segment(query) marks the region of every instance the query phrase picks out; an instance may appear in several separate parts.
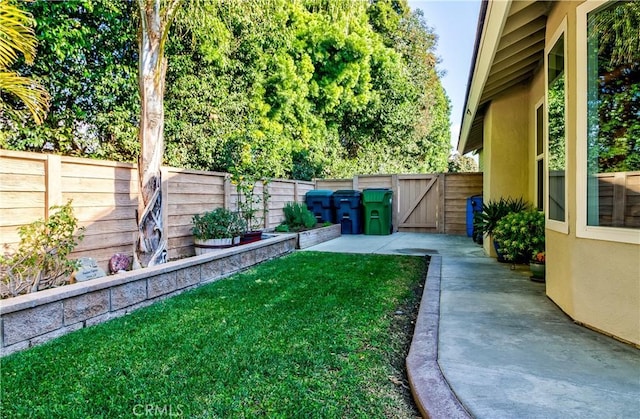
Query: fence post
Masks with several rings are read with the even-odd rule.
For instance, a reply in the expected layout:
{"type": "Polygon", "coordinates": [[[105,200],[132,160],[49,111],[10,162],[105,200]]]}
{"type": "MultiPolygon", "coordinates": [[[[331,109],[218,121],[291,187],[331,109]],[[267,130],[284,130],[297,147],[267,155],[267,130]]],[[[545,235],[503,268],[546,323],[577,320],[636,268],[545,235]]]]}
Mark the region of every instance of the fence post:
{"type": "Polygon", "coordinates": [[[359,190],[359,182],[358,175],[354,175],[352,182],[352,189],[355,190],[359,190]]]}
{"type": "Polygon", "coordinates": [[[438,175],[438,206],[436,222],[436,229],[438,233],[446,233],[446,228],[445,224],[446,220],[446,209],[445,205],[446,197],[446,174],[442,173],[438,175]]]}
{"type": "Polygon", "coordinates": [[[625,227],[625,211],[627,198],[626,187],[626,183],[627,173],[618,172],[614,174],[613,183],[613,197],[612,220],[612,227],[625,227]]]}
{"type": "Polygon", "coordinates": [[[47,220],[49,217],[49,207],[62,204],[62,183],[61,179],[62,175],[61,156],[57,155],[48,155],[47,157],[45,171],[46,185],[45,183],[46,192],[44,213],[47,220]]]}
{"type": "Polygon", "coordinates": [[[392,202],[393,207],[392,210],[392,220],[393,232],[398,232],[399,228],[399,219],[400,213],[399,215],[400,208],[399,183],[398,174],[392,174],[391,176],[392,202]]]}
{"type": "Polygon", "coordinates": [[[162,222],[162,226],[165,238],[167,242],[167,257],[168,259],[174,255],[169,255],[170,250],[169,245],[169,216],[168,212],[169,208],[169,170],[165,167],[160,167],[161,177],[161,200],[162,222]]]}
{"type": "Polygon", "coordinates": [[[263,187],[262,191],[263,217],[263,228],[269,228],[269,204],[270,199],[269,183],[263,179],[262,182],[263,187]]]}
{"type": "Polygon", "coordinates": [[[231,208],[231,183],[230,178],[228,174],[224,174],[224,184],[223,182],[224,189],[224,193],[223,204],[224,208],[230,210],[231,208]]]}

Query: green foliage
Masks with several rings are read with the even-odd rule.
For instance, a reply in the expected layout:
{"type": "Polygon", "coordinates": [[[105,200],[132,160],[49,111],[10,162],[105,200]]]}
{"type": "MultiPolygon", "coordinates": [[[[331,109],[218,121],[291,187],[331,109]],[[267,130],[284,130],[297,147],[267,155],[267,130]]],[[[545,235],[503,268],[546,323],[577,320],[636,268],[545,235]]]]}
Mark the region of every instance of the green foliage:
{"type": "Polygon", "coordinates": [[[25,7],[36,19],[36,35],[39,41],[38,54],[33,66],[23,66],[20,71],[40,82],[51,94],[49,114],[42,125],[14,119],[0,121],[0,148],[31,151],[54,151],[66,155],[87,156],[124,161],[135,161],[139,149],[136,126],[139,112],[139,98],[137,89],[137,51],[135,2],[115,2],[110,0],[39,1],[25,3],[25,7]]]}
{"type": "Polygon", "coordinates": [[[12,67],[19,57],[23,57],[26,64],[31,65],[36,53],[37,40],[33,28],[35,21],[30,14],[13,4],[8,0],[0,2],[0,56],[0,105],[0,127],[2,127],[1,121],[6,119],[5,114],[18,120],[31,116],[36,124],[41,123],[47,112],[49,95],[36,81],[11,70],[12,67]]]}
{"type": "Polygon", "coordinates": [[[71,274],[76,267],[74,262],[66,259],[83,237],[84,228],[77,229],[78,221],[73,212],[70,200],[63,206],[54,206],[50,208],[50,217],[45,220],[38,220],[18,228],[20,240],[16,250],[0,256],[0,298],[6,298],[67,284],[71,274]]]}
{"type": "Polygon", "coordinates": [[[522,197],[515,199],[510,197],[506,198],[501,197],[498,201],[490,201],[483,203],[482,212],[474,214],[474,229],[481,232],[485,235],[492,235],[499,221],[510,213],[519,212],[527,210],[530,208],[530,204],[524,201],[522,197]]]}
{"type": "Polygon", "coordinates": [[[506,260],[514,262],[525,262],[531,260],[533,256],[545,251],[545,220],[544,213],[534,210],[524,210],[526,211],[514,212],[509,213],[498,222],[493,232],[494,238],[499,246],[501,252],[506,260]]]}
{"type": "Polygon", "coordinates": [[[590,174],[633,171],[640,170],[640,90],[640,4],[636,2],[617,2],[589,16],[588,42],[590,55],[588,77],[590,97],[588,103],[589,123],[588,138],[590,166],[589,170],[590,174]]]}
{"type": "Polygon", "coordinates": [[[192,232],[195,238],[204,240],[213,239],[231,238],[239,236],[244,229],[244,223],[241,217],[236,213],[224,208],[219,208],[205,213],[201,215],[197,214],[193,216],[192,221],[193,225],[192,232]]]}
{"type": "Polygon", "coordinates": [[[566,142],[565,131],[565,117],[566,113],[565,106],[565,75],[563,74],[553,81],[549,87],[548,92],[549,97],[548,102],[548,112],[549,126],[548,130],[549,142],[549,170],[554,171],[562,171],[566,169],[566,155],[565,146],[566,142]]]}
{"type": "Polygon", "coordinates": [[[288,202],[283,209],[285,220],[280,224],[286,226],[287,231],[298,231],[312,228],[316,225],[317,221],[314,214],[310,211],[304,203],[294,202],[288,202]]]}
{"type": "MultiPolygon", "coordinates": [[[[441,85],[434,52],[437,37],[419,12],[411,12],[405,0],[367,1],[363,0],[293,1],[281,0],[203,1],[196,7],[185,7],[172,26],[165,53],[169,63],[166,79],[165,108],[165,163],[174,166],[273,178],[278,177],[304,179],[384,172],[445,172],[449,150],[449,102],[441,85]]],[[[7,120],[0,133],[0,147],[21,150],[49,150],[65,154],[134,161],[138,152],[137,128],[140,105],[137,84],[136,2],[114,2],[110,0],[79,0],[71,2],[38,1],[27,5],[37,21],[37,33],[41,46],[36,64],[28,71],[52,92],[51,112],[42,127],[7,120]]]]}
{"type": "Polygon", "coordinates": [[[449,157],[448,164],[448,173],[456,173],[477,172],[479,171],[477,162],[470,156],[463,156],[456,152],[449,157]]]}
{"type": "Polygon", "coordinates": [[[244,231],[255,231],[260,229],[264,217],[257,216],[261,211],[266,217],[266,213],[268,206],[267,204],[270,197],[266,181],[249,176],[234,174],[231,181],[236,187],[237,193],[237,206],[239,215],[243,220],[244,231]],[[262,182],[263,186],[263,191],[261,195],[255,194],[255,187],[258,182],[262,182]]]}

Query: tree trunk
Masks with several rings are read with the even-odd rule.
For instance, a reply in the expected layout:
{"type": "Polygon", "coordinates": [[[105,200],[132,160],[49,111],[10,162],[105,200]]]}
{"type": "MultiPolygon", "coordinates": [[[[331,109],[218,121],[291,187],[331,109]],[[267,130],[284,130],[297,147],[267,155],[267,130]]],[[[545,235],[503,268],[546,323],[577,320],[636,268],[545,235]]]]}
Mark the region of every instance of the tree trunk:
{"type": "Polygon", "coordinates": [[[164,149],[164,139],[163,135],[164,119],[163,101],[165,76],[167,63],[162,52],[163,46],[162,40],[164,27],[160,14],[160,0],[139,0],[141,27],[139,38],[139,84],[141,104],[141,114],[139,130],[139,139],[141,147],[138,164],[139,176],[139,198],[138,221],[139,236],[136,247],[136,259],[142,267],[152,266],[166,262],[167,248],[167,240],[162,216],[161,167],[164,149]]]}

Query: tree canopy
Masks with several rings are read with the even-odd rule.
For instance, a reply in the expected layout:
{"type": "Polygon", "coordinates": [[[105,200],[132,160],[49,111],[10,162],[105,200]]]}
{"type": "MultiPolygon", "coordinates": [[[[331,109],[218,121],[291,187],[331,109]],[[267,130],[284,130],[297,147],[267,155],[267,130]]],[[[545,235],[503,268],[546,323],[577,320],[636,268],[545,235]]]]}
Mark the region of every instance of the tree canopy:
{"type": "MultiPolygon", "coordinates": [[[[196,169],[228,171],[250,175],[304,179],[384,172],[445,172],[449,153],[449,101],[441,85],[434,51],[437,38],[419,11],[411,11],[405,0],[248,0],[203,2],[198,8],[185,6],[174,23],[164,51],[169,63],[166,75],[165,107],[165,164],[196,169]]],[[[24,150],[48,150],[60,153],[134,162],[139,152],[138,133],[140,101],[137,85],[137,55],[136,12],[134,3],[105,0],[77,0],[63,2],[36,1],[26,5],[37,21],[36,34],[40,43],[35,65],[19,69],[42,83],[52,94],[50,114],[41,126],[23,121],[1,129],[0,147],[24,150]]]]}

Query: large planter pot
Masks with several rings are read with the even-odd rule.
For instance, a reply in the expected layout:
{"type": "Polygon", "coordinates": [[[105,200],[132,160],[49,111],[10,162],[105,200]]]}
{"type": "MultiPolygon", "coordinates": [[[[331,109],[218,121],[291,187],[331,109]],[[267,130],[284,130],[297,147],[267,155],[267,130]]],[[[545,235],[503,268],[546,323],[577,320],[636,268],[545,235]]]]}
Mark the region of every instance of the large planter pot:
{"type": "Polygon", "coordinates": [[[261,240],[262,236],[262,231],[258,230],[259,231],[251,231],[247,232],[242,235],[240,240],[240,244],[245,244],[255,242],[261,240]]]}
{"type": "Polygon", "coordinates": [[[506,263],[508,262],[504,257],[503,253],[500,251],[500,247],[496,240],[494,239],[493,238],[492,242],[497,255],[497,261],[502,263],[506,263]]]}
{"type": "Polygon", "coordinates": [[[233,244],[234,238],[223,238],[221,239],[194,239],[194,243],[195,251],[196,255],[199,255],[216,251],[217,250],[231,247],[234,243],[233,244]]]}
{"type": "Polygon", "coordinates": [[[530,262],[530,269],[532,273],[531,280],[538,282],[544,282],[545,280],[545,264],[538,263],[534,262],[530,262]]]}

